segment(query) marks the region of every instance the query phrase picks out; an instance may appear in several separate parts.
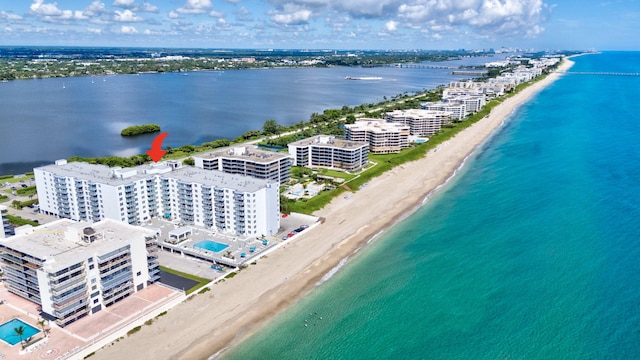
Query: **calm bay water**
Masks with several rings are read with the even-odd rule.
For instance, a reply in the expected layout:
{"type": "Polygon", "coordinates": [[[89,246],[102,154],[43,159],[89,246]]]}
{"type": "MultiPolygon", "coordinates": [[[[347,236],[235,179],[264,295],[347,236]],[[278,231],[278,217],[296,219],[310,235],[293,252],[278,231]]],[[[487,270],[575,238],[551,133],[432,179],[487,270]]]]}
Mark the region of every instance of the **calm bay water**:
{"type": "MultiPolygon", "coordinates": [[[[640,186],[639,103],[633,98],[640,89],[640,77],[565,75],[516,112],[511,119],[467,164],[463,172],[420,210],[385,233],[357,254],[333,277],[232,352],[224,355],[225,359],[383,359],[640,359],[640,186]]],[[[578,57],[572,71],[600,71],[639,72],[640,53],[608,53],[578,57]]]]}
{"type": "MultiPolygon", "coordinates": [[[[453,76],[447,69],[367,68],[334,67],[330,68],[315,68],[193,72],[185,76],[181,73],[131,75],[14,81],[0,84],[0,174],[28,171],[36,165],[76,155],[89,157],[112,155],[128,156],[144,152],[148,148],[155,134],[123,139],[118,133],[127,126],[155,122],[170,133],[163,145],[177,147],[188,144],[197,144],[221,138],[234,138],[247,131],[261,128],[266,119],[276,119],[280,124],[289,125],[308,120],[313,112],[382,101],[384,96],[388,97],[430,89],[463,76],[453,76]],[[379,81],[344,81],[346,75],[355,76],[378,76],[384,78],[379,81]]],[[[493,58],[472,58],[435,64],[454,66],[480,64],[505,57],[497,56],[493,58]]]]}

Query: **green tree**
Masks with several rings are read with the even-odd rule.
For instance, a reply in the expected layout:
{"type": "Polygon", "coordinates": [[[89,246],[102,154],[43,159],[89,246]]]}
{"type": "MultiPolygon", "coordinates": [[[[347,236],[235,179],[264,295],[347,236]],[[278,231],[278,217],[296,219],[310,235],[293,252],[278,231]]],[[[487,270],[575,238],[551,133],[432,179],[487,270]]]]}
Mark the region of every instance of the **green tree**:
{"type": "Polygon", "coordinates": [[[11,206],[14,208],[19,210],[22,209],[22,206],[20,201],[16,200],[13,200],[11,206]]]}
{"type": "Polygon", "coordinates": [[[266,120],[263,126],[263,130],[265,134],[278,134],[280,129],[280,125],[273,119],[269,119],[267,120],[266,120]]]}
{"type": "Polygon", "coordinates": [[[356,121],[356,119],[354,115],[353,114],[349,114],[348,116],[347,114],[346,120],[346,124],[354,124],[356,121]]]}
{"type": "MultiPolygon", "coordinates": [[[[25,329],[22,325],[15,328],[14,327],[14,331],[15,335],[19,336],[21,345],[23,342],[23,338],[25,329]]],[[[24,345],[23,346],[24,348],[24,345]]]]}
{"type": "Polygon", "coordinates": [[[40,318],[38,321],[38,324],[41,328],[45,337],[47,336],[47,332],[45,326],[47,325],[48,321],[45,319],[40,318]]]}

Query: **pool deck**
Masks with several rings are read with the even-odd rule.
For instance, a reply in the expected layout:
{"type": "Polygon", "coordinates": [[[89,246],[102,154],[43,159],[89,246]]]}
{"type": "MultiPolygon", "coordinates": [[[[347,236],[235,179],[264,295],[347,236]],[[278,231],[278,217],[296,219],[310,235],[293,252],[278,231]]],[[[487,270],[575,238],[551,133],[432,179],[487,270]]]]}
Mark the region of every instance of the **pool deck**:
{"type": "MultiPolygon", "coordinates": [[[[27,360],[36,359],[67,359],[78,358],[78,354],[82,349],[122,331],[130,330],[130,323],[152,313],[175,299],[183,297],[182,293],[159,285],[154,284],[103,310],[93,315],[87,316],[62,329],[51,322],[47,327],[49,336],[28,347],[23,353],[19,344],[12,346],[5,342],[0,340],[0,351],[6,359],[23,359],[27,360]]],[[[3,282],[0,282],[0,299],[4,300],[0,307],[0,324],[17,317],[18,318],[41,331],[38,321],[39,305],[10,293],[3,282]]],[[[34,339],[43,338],[43,332],[34,335],[34,339]]]]}

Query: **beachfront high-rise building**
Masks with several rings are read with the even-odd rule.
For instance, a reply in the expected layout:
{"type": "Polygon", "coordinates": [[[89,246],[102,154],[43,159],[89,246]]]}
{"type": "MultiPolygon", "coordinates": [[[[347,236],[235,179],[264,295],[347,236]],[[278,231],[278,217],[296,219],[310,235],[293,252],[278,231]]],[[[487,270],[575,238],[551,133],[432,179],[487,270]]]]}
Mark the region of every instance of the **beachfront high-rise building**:
{"type": "Polygon", "coordinates": [[[367,142],[338,139],[334,136],[322,135],[315,136],[288,144],[289,153],[293,156],[295,166],[335,168],[350,171],[359,169],[365,167],[368,163],[368,146],[367,142]]]}
{"type": "Polygon", "coordinates": [[[354,124],[345,124],[345,138],[352,141],[367,142],[369,145],[369,153],[396,153],[403,149],[408,147],[410,130],[409,126],[397,123],[390,123],[383,119],[376,119],[362,118],[357,120],[354,124]]]}
{"type": "Polygon", "coordinates": [[[452,121],[450,112],[418,109],[410,109],[406,110],[396,110],[386,113],[386,121],[403,124],[409,126],[411,135],[421,136],[432,135],[440,131],[442,125],[446,125],[452,121]]]}
{"type": "Polygon", "coordinates": [[[280,219],[279,212],[279,185],[277,181],[257,179],[252,177],[190,167],[174,168],[161,163],[123,169],[78,162],[67,163],[63,160],[51,165],[35,168],[34,172],[41,211],[50,215],[82,221],[97,221],[107,218],[134,224],[140,224],[152,218],[161,217],[201,226],[236,235],[249,236],[271,235],[278,231],[280,219]]]}
{"type": "Polygon", "coordinates": [[[273,180],[277,181],[281,184],[285,183],[290,177],[290,169],[293,161],[289,155],[277,152],[261,150],[256,147],[240,146],[223,149],[193,156],[196,167],[208,170],[218,170],[226,173],[237,174],[254,177],[260,179],[273,180]]]}
{"type": "Polygon", "coordinates": [[[21,228],[19,234],[0,242],[2,264],[7,286],[10,292],[40,305],[43,313],[55,319],[56,325],[65,326],[85,316],[93,314],[111,305],[144,288],[159,279],[156,239],[158,235],[155,231],[107,219],[96,223],[76,222],[65,218],[34,228],[21,228]]]}
{"type": "Polygon", "coordinates": [[[13,226],[10,225],[5,216],[5,211],[6,213],[7,209],[4,205],[0,205],[0,238],[5,238],[14,235],[14,230],[13,226]]]}

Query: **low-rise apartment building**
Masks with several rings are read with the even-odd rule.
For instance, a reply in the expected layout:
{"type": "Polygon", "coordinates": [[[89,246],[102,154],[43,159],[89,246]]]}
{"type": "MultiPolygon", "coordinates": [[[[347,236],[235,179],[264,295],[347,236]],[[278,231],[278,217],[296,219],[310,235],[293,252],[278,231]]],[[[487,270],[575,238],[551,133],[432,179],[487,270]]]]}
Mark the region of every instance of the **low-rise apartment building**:
{"type": "Polygon", "coordinates": [[[158,258],[156,240],[158,232],[108,219],[96,223],[76,222],[65,218],[37,227],[21,227],[17,235],[0,242],[0,255],[3,271],[8,289],[12,293],[40,305],[44,316],[53,320],[60,326],[65,326],[85,316],[96,313],[159,280],[158,258]]]}
{"type": "Polygon", "coordinates": [[[369,143],[369,152],[378,154],[391,153],[396,153],[403,149],[408,147],[409,142],[410,126],[397,123],[390,123],[383,119],[376,119],[362,118],[357,120],[354,124],[345,124],[345,136],[346,140],[369,143]]]}
{"type": "Polygon", "coordinates": [[[313,137],[294,142],[288,145],[289,151],[294,160],[294,166],[318,167],[335,168],[350,171],[356,170],[365,167],[368,163],[368,146],[367,142],[338,139],[334,136],[322,135],[318,135],[313,137]]]}
{"type": "Polygon", "coordinates": [[[455,101],[445,102],[442,101],[438,102],[429,102],[421,104],[421,109],[428,110],[441,111],[450,112],[452,118],[459,121],[464,119],[467,115],[467,111],[465,103],[461,101],[455,101]]]}
{"type": "Polygon", "coordinates": [[[409,109],[407,110],[396,110],[386,113],[386,120],[390,122],[398,123],[409,126],[411,135],[420,136],[425,136],[432,135],[440,131],[442,125],[445,125],[451,123],[451,112],[417,109],[409,109]]]}
{"type": "Polygon", "coordinates": [[[288,154],[262,150],[257,147],[245,146],[238,146],[218,150],[193,156],[196,167],[208,170],[216,170],[232,174],[237,174],[254,177],[260,179],[273,180],[277,181],[281,184],[285,183],[290,177],[290,169],[293,161],[288,154]]]}

